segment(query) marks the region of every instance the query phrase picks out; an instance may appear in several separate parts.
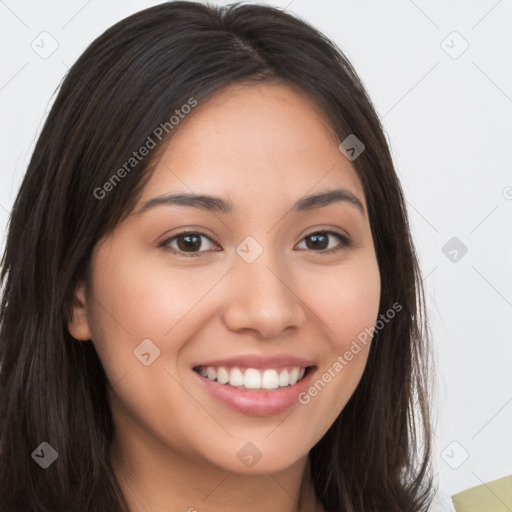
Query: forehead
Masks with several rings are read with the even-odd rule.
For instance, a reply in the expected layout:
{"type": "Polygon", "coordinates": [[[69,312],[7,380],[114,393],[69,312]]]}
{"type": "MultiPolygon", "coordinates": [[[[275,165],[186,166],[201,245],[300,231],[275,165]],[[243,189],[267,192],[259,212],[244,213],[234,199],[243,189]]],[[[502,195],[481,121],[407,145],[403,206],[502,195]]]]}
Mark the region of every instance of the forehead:
{"type": "Polygon", "coordinates": [[[182,191],[230,196],[235,203],[237,196],[255,200],[264,196],[269,200],[287,195],[294,198],[316,190],[342,186],[363,199],[362,185],[352,165],[338,149],[338,137],[316,103],[305,94],[282,83],[260,83],[245,85],[233,85],[219,91],[197,106],[180,122],[179,128],[171,139],[143,193],[143,201],[153,196],[171,191],[182,191]]]}

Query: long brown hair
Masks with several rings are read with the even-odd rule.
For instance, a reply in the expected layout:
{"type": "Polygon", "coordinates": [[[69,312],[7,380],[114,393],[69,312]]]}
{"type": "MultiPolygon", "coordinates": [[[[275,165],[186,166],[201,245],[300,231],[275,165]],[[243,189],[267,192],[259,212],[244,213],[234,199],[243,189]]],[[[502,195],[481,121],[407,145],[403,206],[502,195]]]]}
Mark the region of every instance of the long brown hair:
{"type": "Polygon", "coordinates": [[[106,511],[120,512],[129,510],[113,473],[108,454],[114,430],[106,390],[107,378],[91,341],[77,343],[67,331],[75,285],[86,274],[94,245],[131,211],[152,173],[154,158],[144,158],[101,200],[96,193],[171,114],[192,97],[199,103],[229,84],[278,79],[312,96],[342,141],[352,133],[364,142],[365,150],[353,163],[364,189],[381,278],[380,315],[397,301],[403,310],[382,329],[375,331],[365,372],[353,396],[327,433],[310,451],[311,475],[317,496],[329,512],[425,511],[431,499],[430,438],[427,370],[429,365],[428,332],[420,271],[410,233],[405,202],[379,118],[355,71],[337,46],[303,20],[271,6],[237,4],[221,7],[177,0],[149,8],[120,21],[95,40],[72,67],[65,78],[39,138],[12,210],[0,277],[3,292],[0,313],[0,500],[4,512],[106,511]],[[51,466],[44,470],[32,460],[31,452],[46,440],[59,455],[51,466]]]}

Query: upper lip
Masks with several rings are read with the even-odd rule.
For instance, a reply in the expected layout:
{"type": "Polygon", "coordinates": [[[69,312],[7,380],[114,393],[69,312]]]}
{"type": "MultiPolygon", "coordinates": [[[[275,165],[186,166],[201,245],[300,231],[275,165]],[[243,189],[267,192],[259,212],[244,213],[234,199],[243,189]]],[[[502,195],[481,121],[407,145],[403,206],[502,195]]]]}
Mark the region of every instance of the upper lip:
{"type": "Polygon", "coordinates": [[[273,356],[253,355],[244,355],[221,359],[204,362],[194,365],[194,367],[202,366],[203,367],[242,367],[258,369],[267,369],[283,367],[303,367],[314,366],[315,363],[309,360],[286,354],[281,354],[273,356]]]}

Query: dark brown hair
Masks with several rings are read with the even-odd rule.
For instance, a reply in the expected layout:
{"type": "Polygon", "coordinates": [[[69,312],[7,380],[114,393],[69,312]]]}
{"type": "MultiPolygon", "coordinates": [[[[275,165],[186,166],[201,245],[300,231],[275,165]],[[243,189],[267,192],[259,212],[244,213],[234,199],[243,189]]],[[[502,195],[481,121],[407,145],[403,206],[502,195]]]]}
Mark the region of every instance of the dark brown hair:
{"type": "Polygon", "coordinates": [[[428,386],[428,332],[420,272],[410,233],[404,198],[378,116],[360,80],[341,50],[307,22],[271,6],[237,4],[221,7],[178,1],[151,7],[122,20],[96,39],[69,70],[42,130],[12,210],[0,277],[3,291],[0,313],[0,500],[3,512],[126,511],[127,507],[111,467],[108,453],[114,430],[106,390],[107,378],[91,341],[77,343],[67,331],[75,285],[86,273],[94,245],[132,210],[153,169],[154,158],[144,158],[112,191],[100,200],[93,192],[104,185],[161,124],[192,97],[200,103],[229,84],[276,79],[300,90],[314,99],[341,140],[354,133],[365,145],[365,151],[352,163],[363,185],[381,278],[380,315],[397,301],[403,308],[395,318],[375,333],[363,377],[351,399],[322,439],[310,450],[311,474],[317,496],[329,512],[425,511],[431,499],[430,438],[428,386]],[[30,453],[45,440],[59,453],[57,459],[46,471],[33,461],[30,453]]]}

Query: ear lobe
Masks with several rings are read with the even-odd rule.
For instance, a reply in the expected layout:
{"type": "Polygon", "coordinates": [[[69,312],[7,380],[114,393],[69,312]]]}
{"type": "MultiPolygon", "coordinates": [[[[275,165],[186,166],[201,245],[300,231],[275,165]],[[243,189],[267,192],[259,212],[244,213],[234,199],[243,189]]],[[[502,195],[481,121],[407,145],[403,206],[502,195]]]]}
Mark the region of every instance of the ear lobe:
{"type": "Polygon", "coordinates": [[[72,320],[68,322],[68,331],[75,339],[84,341],[91,339],[91,331],[87,314],[87,305],[85,284],[82,280],[75,289],[72,311],[72,320]]]}

